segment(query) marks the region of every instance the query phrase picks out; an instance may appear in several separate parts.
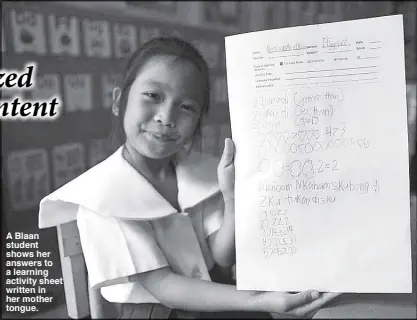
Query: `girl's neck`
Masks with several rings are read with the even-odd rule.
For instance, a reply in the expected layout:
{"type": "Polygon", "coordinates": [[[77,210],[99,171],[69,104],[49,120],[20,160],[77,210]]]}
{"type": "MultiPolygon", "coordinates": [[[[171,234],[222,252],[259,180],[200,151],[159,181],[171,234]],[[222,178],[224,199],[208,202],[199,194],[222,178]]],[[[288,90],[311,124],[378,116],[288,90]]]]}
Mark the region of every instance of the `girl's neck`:
{"type": "Polygon", "coordinates": [[[144,156],[139,153],[133,148],[126,143],[123,148],[123,157],[140,173],[150,180],[162,180],[173,173],[174,170],[171,158],[158,159],[154,159],[148,158],[144,156]]]}

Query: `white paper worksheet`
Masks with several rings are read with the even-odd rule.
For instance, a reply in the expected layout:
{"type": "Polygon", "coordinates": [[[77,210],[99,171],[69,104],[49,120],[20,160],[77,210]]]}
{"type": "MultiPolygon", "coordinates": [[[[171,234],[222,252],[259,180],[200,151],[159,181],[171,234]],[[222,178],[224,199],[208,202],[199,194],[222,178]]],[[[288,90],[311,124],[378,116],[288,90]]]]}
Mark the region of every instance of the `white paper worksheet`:
{"type": "Polygon", "coordinates": [[[403,23],[402,14],[376,18],[262,31],[225,37],[227,80],[232,134],[236,149],[235,165],[236,175],[236,214],[237,286],[239,290],[292,291],[315,289],[322,291],[376,293],[410,293],[412,289],[408,152],[403,23]]]}

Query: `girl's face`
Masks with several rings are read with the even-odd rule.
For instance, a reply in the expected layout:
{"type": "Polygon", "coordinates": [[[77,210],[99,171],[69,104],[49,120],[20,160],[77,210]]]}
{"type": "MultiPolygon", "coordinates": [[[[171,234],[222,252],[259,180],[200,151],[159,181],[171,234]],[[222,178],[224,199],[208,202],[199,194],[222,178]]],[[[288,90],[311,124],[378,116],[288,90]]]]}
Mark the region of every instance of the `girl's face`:
{"type": "Polygon", "coordinates": [[[203,84],[200,73],[193,63],[170,56],[161,56],[151,57],[141,68],[130,89],[123,124],[126,135],[127,143],[143,156],[156,159],[163,159],[173,155],[182,149],[184,145],[192,139],[201,115],[203,104],[203,84]]]}

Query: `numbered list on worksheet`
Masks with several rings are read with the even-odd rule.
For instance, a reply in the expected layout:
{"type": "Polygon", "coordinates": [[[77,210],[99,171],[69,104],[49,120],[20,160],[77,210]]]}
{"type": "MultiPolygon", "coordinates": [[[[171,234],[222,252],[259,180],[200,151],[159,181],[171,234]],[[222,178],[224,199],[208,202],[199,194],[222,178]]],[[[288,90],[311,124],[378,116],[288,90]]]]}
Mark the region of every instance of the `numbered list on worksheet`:
{"type": "Polygon", "coordinates": [[[227,75],[232,133],[236,148],[236,221],[237,283],[239,289],[298,291],[308,289],[348,292],[411,292],[409,185],[403,39],[401,15],[377,18],[249,33],[226,38],[227,75]]]}

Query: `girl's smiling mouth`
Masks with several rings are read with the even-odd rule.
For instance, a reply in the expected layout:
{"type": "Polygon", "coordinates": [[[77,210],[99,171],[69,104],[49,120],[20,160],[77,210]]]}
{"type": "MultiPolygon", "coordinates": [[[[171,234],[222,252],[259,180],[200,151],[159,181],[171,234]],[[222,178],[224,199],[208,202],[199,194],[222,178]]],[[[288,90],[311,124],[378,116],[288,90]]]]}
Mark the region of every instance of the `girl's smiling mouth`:
{"type": "Polygon", "coordinates": [[[177,140],[177,136],[175,135],[166,134],[157,132],[146,131],[146,132],[150,137],[159,141],[166,142],[170,142],[175,141],[177,140]]]}

